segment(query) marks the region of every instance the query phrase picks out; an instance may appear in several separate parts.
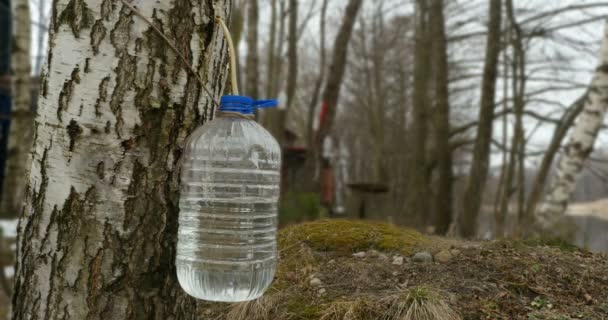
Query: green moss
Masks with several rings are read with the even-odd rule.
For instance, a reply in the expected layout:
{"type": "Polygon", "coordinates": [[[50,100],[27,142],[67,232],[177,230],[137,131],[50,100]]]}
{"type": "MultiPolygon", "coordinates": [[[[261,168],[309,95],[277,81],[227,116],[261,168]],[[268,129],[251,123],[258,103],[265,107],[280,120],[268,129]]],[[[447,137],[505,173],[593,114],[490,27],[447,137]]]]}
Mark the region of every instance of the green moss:
{"type": "Polygon", "coordinates": [[[320,197],[318,193],[294,192],[288,192],[282,196],[279,211],[279,220],[281,225],[286,225],[292,223],[318,219],[321,211],[320,197]]]}
{"type": "Polygon", "coordinates": [[[393,252],[412,253],[415,247],[427,242],[426,237],[414,230],[401,228],[384,223],[338,219],[326,219],[287,227],[279,233],[279,247],[286,248],[301,243],[307,244],[313,249],[320,251],[329,251],[344,254],[349,254],[358,251],[370,249],[393,252]]]}

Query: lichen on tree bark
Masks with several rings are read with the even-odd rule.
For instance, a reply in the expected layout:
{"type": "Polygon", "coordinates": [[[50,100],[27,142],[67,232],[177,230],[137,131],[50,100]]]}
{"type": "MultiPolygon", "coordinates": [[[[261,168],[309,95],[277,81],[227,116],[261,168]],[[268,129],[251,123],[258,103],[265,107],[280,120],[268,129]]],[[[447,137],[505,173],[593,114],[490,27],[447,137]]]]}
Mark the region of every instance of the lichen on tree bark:
{"type": "MultiPolygon", "coordinates": [[[[174,263],[178,208],[178,164],[183,140],[197,126],[209,118],[213,111],[212,98],[206,95],[200,84],[163,40],[146,23],[118,0],[54,0],[52,10],[48,59],[42,82],[31,167],[26,193],[26,204],[19,228],[13,319],[198,319],[198,304],[178,287],[174,263]]],[[[228,17],[230,10],[229,1],[133,1],[134,5],[170,38],[218,97],[225,80],[227,56],[222,35],[214,25],[214,16],[228,17]]]]}

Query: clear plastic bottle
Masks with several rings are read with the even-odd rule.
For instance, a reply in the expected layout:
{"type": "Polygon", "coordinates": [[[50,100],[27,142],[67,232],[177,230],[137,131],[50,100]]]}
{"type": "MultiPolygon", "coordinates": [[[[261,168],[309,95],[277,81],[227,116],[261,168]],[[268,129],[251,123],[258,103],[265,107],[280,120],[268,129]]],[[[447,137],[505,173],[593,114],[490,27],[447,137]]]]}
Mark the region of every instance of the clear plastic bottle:
{"type": "Polygon", "coordinates": [[[275,100],[266,100],[264,105],[246,97],[238,96],[224,96],[221,101],[220,116],[195,130],[188,139],[185,145],[181,169],[180,208],[176,264],[177,274],[180,285],[191,296],[206,300],[231,302],[251,300],[260,297],[269,286],[274,276],[277,258],[276,232],[277,228],[277,210],[280,188],[281,153],[278,143],[264,128],[254,121],[240,116],[252,114],[255,107],[264,106],[274,106],[275,100]],[[221,116],[222,112],[229,112],[230,116],[221,116]]]}

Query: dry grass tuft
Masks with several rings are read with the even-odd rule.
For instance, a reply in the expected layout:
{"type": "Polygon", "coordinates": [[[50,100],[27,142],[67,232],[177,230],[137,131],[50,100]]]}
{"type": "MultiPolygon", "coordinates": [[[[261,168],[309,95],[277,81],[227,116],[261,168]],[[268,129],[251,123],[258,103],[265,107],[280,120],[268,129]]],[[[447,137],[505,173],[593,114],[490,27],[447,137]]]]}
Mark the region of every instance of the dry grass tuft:
{"type": "Polygon", "coordinates": [[[281,294],[277,294],[273,295],[269,295],[263,296],[255,300],[237,303],[233,304],[230,308],[226,316],[226,319],[237,320],[262,320],[273,319],[272,315],[276,312],[281,298],[281,294]]]}
{"type": "Polygon", "coordinates": [[[458,313],[444,301],[439,293],[432,288],[421,286],[411,288],[404,292],[387,297],[381,301],[386,304],[387,310],[380,318],[382,320],[457,320],[462,319],[458,313]]]}
{"type": "Polygon", "coordinates": [[[369,299],[363,298],[359,298],[352,301],[336,301],[331,303],[328,308],[323,311],[319,320],[358,320],[371,318],[371,317],[375,312],[375,306],[371,303],[369,299]]]}

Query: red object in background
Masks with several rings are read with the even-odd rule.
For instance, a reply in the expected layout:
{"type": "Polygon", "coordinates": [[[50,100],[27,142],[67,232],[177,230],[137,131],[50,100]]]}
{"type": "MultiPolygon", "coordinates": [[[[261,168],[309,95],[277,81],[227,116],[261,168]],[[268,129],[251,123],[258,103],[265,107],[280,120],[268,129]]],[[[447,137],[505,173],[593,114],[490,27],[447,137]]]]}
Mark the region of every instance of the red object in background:
{"type": "Polygon", "coordinates": [[[321,106],[321,108],[319,116],[319,132],[323,127],[326,119],[328,107],[326,102],[322,101],[321,106]]]}
{"type": "Polygon", "coordinates": [[[324,167],[326,168],[322,168],[321,177],[321,201],[323,205],[329,207],[333,204],[334,196],[334,185],[333,168],[329,167],[324,167]]]}

